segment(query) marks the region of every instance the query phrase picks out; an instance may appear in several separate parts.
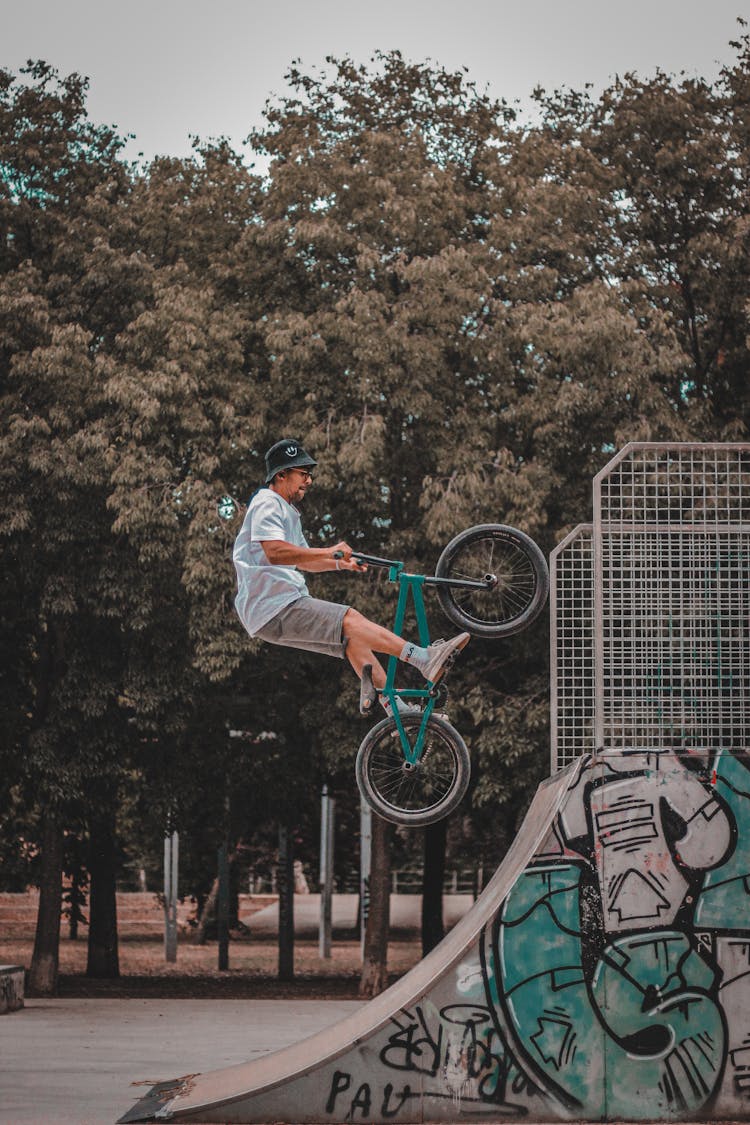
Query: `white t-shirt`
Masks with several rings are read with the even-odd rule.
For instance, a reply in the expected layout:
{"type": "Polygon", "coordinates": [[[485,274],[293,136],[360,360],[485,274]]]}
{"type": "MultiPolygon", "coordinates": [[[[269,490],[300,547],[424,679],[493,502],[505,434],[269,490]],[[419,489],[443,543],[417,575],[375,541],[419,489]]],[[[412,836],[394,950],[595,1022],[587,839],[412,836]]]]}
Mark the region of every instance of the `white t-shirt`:
{"type": "Polygon", "coordinates": [[[269,488],[261,488],[251,499],[242,527],[234,545],[233,558],[237,576],[238,590],[235,601],[235,608],[248,633],[253,636],[285,607],[301,597],[309,595],[305,580],[295,566],[271,565],[261,545],[263,541],[276,540],[304,547],[308,546],[302,531],[299,512],[278,494],[269,488]]]}

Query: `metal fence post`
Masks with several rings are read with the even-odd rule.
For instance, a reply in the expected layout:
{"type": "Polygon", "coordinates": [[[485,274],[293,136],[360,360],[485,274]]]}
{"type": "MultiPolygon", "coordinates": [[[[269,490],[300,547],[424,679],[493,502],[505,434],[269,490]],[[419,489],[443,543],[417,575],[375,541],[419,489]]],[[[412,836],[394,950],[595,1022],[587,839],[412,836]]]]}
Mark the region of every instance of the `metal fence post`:
{"type": "Polygon", "coordinates": [[[218,944],[218,967],[220,971],[228,970],[229,966],[229,873],[228,850],[225,842],[218,848],[218,891],[217,914],[218,944]]]}
{"type": "Polygon", "coordinates": [[[332,908],[334,851],[335,800],[329,796],[327,785],[323,785],[321,811],[320,876],[320,913],[319,936],[319,957],[326,959],[331,957],[332,908]]]}
{"type": "Polygon", "coordinates": [[[177,959],[177,908],[178,886],[179,844],[178,832],[174,831],[165,835],[164,844],[164,903],[165,923],[164,940],[165,962],[174,963],[177,959]]]}
{"type": "Polygon", "coordinates": [[[369,907],[370,894],[369,890],[372,847],[372,813],[369,805],[361,798],[360,805],[360,905],[360,937],[361,957],[364,962],[364,947],[369,907]]]}

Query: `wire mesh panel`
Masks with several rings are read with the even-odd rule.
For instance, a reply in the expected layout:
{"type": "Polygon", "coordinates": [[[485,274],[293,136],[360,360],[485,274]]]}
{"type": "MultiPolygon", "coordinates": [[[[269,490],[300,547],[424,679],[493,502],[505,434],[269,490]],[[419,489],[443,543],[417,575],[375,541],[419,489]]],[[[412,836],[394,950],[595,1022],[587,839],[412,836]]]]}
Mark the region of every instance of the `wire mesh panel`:
{"type": "Polygon", "coordinates": [[[594,496],[596,745],[607,747],[684,747],[699,750],[750,745],[750,445],[633,444],[626,446],[595,479],[594,496]]]}
{"type": "Polygon", "coordinates": [[[593,569],[593,525],[581,523],[552,552],[550,558],[551,591],[550,596],[551,624],[551,771],[555,772],[585,752],[594,750],[594,592],[593,569]]]}

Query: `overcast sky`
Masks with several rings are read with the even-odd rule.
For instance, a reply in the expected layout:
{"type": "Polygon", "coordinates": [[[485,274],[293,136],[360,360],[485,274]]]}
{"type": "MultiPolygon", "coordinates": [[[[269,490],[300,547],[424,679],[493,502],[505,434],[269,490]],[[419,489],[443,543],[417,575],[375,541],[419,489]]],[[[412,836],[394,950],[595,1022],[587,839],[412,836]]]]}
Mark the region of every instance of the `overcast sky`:
{"type": "Polygon", "coordinates": [[[137,136],[126,152],[133,158],[139,150],[149,159],[159,152],[182,156],[190,150],[189,135],[226,136],[238,147],[249,131],[260,123],[266,98],[285,89],[284,75],[292,59],[299,58],[308,69],[323,64],[326,55],[348,55],[364,63],[375,49],[399,49],[412,61],[431,59],[452,70],[465,66],[478,87],[527,109],[534,86],[580,88],[589,81],[598,92],[618,73],[634,70],[647,77],[659,69],[712,79],[735,57],[728,40],[738,38],[737,16],[750,20],[750,0],[497,0],[187,0],[0,0],[0,65],[15,71],[29,58],[43,58],[65,74],[75,70],[90,77],[89,116],[137,136]]]}

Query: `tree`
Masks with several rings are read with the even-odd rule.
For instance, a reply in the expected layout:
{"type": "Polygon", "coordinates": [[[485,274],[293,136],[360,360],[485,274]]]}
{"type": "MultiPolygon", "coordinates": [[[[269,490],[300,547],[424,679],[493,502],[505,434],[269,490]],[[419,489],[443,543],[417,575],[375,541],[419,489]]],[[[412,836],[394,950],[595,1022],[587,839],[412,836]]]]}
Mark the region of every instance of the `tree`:
{"type": "MultiPolygon", "coordinates": [[[[13,759],[22,740],[28,777],[46,808],[47,844],[41,862],[56,864],[57,872],[43,872],[43,886],[59,884],[60,835],[69,819],[90,820],[92,891],[90,972],[116,972],[116,952],[111,936],[99,943],[95,933],[115,934],[113,837],[120,786],[130,764],[142,769],[153,748],[153,731],[172,754],[185,740],[186,721],[197,705],[187,581],[199,588],[202,559],[186,566],[191,539],[185,531],[196,512],[204,541],[218,530],[214,500],[205,481],[216,469],[217,432],[231,428],[230,394],[217,401],[212,371],[231,377],[232,359],[220,345],[222,328],[232,316],[214,317],[205,330],[208,349],[197,347],[201,311],[211,316],[211,295],[204,281],[185,283],[186,268],[150,264],[134,237],[135,206],[130,196],[130,171],[116,160],[120,143],[111,131],[89,127],[85,117],[85,82],[75,76],[61,81],[45,63],[30,68],[35,86],[17,86],[3,73],[2,219],[7,231],[0,304],[4,419],[0,466],[7,503],[3,524],[23,613],[8,611],[3,618],[21,653],[13,684],[24,720],[8,731],[7,754],[13,759]],[[160,446],[151,442],[156,410],[181,421],[160,446]],[[131,362],[133,345],[142,349],[141,368],[131,362]]],[[[41,897],[46,964],[55,965],[60,903],[41,897]]],[[[54,990],[54,967],[37,986],[54,990]]]]}
{"type": "MultiPolygon", "coordinates": [[[[86,835],[102,857],[91,927],[111,934],[118,838],[140,807],[143,835],[158,839],[167,823],[193,832],[187,850],[197,893],[207,894],[218,840],[236,844],[282,810],[302,824],[309,790],[322,782],[352,795],[351,765],[357,743],[356,684],[344,666],[260,646],[246,638],[232,608],[231,546],[250,490],[262,480],[262,450],[285,433],[302,438],[321,463],[302,517],[312,543],[341,538],[419,569],[432,567],[447,538],[472,522],[514,523],[549,547],[588,513],[591,477],[625,439],[733,439],[747,434],[748,178],[748,40],[717,82],[627,75],[597,100],[574,91],[538,92],[541,123],[519,129],[506,105],[479,94],[464,75],[379,54],[368,68],[332,59],[327,74],[290,70],[288,94],[268,107],[267,126],[253,139],[272,159],[263,183],[224,142],[199,145],[188,160],[159,159],[140,171],[124,164],[116,131],[92,125],[85,116],[86,81],[37,62],[22,72],[28,83],[0,71],[0,483],[5,501],[0,526],[11,573],[0,594],[0,625],[7,650],[18,654],[1,675],[3,793],[35,844],[44,821],[39,987],[54,988],[62,832],[86,835]]],[[[474,780],[468,809],[478,847],[495,858],[545,767],[548,733],[544,624],[499,645],[474,640],[451,677],[450,716],[473,747],[474,780]]],[[[382,575],[315,577],[312,590],[388,623],[395,594],[382,575]]],[[[117,971],[111,940],[92,944],[109,950],[103,972],[117,971]]],[[[385,952],[381,943],[374,968],[384,980],[385,952]]]]}
{"type": "MultiPolygon", "coordinates": [[[[497,135],[499,110],[457,75],[407,64],[395,53],[381,57],[381,76],[353,67],[346,59],[333,63],[333,78],[311,77],[293,69],[288,78],[297,93],[269,111],[269,128],[253,140],[272,155],[271,175],[260,210],[261,225],[254,231],[259,253],[275,263],[267,272],[266,303],[259,324],[271,362],[262,374],[275,417],[283,419],[284,432],[300,433],[320,455],[315,491],[304,514],[313,536],[342,536],[377,553],[395,553],[416,565],[435,550],[435,523],[419,508],[425,477],[444,465],[450,474],[457,444],[480,431],[485,412],[481,382],[474,380],[475,323],[486,299],[486,251],[479,236],[487,195],[479,162],[482,146],[497,135]]],[[[392,609],[391,592],[375,576],[356,589],[357,606],[382,621],[392,609]]],[[[332,597],[352,598],[351,590],[335,580],[325,584],[332,597]]]]}

